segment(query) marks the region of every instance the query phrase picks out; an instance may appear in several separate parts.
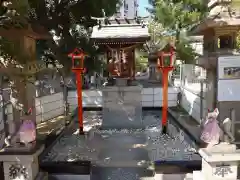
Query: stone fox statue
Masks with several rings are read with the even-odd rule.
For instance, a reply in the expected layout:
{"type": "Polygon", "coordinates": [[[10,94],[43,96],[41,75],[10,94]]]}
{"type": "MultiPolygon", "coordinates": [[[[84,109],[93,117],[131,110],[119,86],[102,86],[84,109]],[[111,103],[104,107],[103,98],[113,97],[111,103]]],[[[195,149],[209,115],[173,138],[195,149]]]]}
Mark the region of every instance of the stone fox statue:
{"type": "MultiPolygon", "coordinates": [[[[19,130],[13,135],[6,138],[5,139],[5,143],[7,147],[9,146],[13,146],[18,142],[22,143],[26,146],[28,146],[32,144],[33,143],[35,143],[36,139],[36,128],[35,124],[32,120],[26,119],[25,118],[20,126],[19,130]]],[[[30,115],[32,111],[31,107],[28,112],[25,113],[26,116],[30,115]]]]}
{"type": "Polygon", "coordinates": [[[200,139],[201,139],[202,143],[201,147],[204,148],[215,145],[219,143],[220,135],[221,131],[219,126],[217,118],[219,114],[219,112],[217,108],[212,112],[208,112],[205,122],[203,123],[203,127],[200,139]]]}

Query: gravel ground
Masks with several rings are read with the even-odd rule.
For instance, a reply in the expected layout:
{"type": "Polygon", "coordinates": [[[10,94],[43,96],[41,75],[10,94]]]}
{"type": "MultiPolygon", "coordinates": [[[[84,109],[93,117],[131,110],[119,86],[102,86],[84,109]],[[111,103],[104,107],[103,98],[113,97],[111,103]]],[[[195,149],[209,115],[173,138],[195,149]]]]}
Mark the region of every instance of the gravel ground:
{"type": "MultiPolygon", "coordinates": [[[[85,131],[91,129],[87,136],[79,136],[77,126],[78,128],[77,120],[73,123],[71,125],[42,160],[44,162],[60,162],[58,161],[70,162],[82,160],[91,160],[92,164],[91,173],[91,180],[155,180],[155,170],[152,164],[153,161],[177,161],[202,160],[194,151],[193,147],[189,144],[184,132],[172,128],[171,130],[175,137],[171,137],[168,135],[161,135],[161,122],[160,111],[143,111],[143,121],[145,126],[145,130],[139,129],[129,130],[125,129],[119,130],[114,129],[108,130],[99,130],[96,128],[102,124],[101,112],[85,112],[84,116],[85,118],[84,124],[85,126],[85,131]]],[[[170,167],[162,166],[161,171],[171,170],[172,173],[177,173],[181,172],[183,168],[170,166],[170,167]]]]}
{"type": "MultiPolygon", "coordinates": [[[[175,137],[171,137],[168,135],[161,135],[160,111],[143,111],[143,120],[146,128],[144,130],[140,129],[130,130],[122,129],[124,130],[98,130],[95,128],[91,131],[90,135],[85,137],[77,135],[77,123],[72,125],[56,143],[46,157],[44,157],[43,161],[76,161],[81,159],[90,160],[97,162],[101,162],[101,161],[109,163],[112,161],[122,161],[127,160],[139,162],[142,161],[155,161],[159,160],[164,161],[200,160],[201,158],[195,153],[194,149],[185,137],[184,132],[180,132],[175,137]],[[119,151],[122,156],[117,155],[119,151]],[[110,157],[111,151],[113,157],[110,157]],[[125,154],[126,157],[121,157],[125,154]],[[131,159],[127,156],[133,157],[131,159]],[[124,150],[128,150],[125,153],[124,150]]],[[[85,112],[84,116],[85,118],[84,124],[86,129],[89,129],[101,125],[102,120],[101,117],[101,112],[85,112]]]]}

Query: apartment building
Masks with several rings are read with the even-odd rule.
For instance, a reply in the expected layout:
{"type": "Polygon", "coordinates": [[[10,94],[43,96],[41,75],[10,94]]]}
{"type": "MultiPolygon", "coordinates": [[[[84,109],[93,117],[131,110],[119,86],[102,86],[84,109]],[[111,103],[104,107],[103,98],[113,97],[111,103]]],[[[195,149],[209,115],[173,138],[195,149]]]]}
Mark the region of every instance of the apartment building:
{"type": "Polygon", "coordinates": [[[131,19],[136,17],[139,16],[138,11],[139,2],[138,1],[140,0],[122,0],[122,5],[118,7],[117,14],[116,12],[115,17],[119,18],[123,18],[125,17],[131,19]]]}

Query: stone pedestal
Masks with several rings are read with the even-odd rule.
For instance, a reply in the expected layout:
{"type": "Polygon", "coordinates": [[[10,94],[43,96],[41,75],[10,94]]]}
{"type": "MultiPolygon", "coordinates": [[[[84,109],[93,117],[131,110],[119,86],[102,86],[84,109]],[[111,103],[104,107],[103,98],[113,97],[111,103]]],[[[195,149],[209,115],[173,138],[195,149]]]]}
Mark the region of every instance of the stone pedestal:
{"type": "Polygon", "coordinates": [[[13,151],[7,150],[0,152],[0,161],[3,162],[4,172],[4,180],[21,180],[19,179],[28,180],[33,180],[38,179],[39,167],[38,157],[42,152],[44,150],[44,146],[36,145],[36,147],[35,148],[28,152],[17,152],[17,150],[13,151]]]}
{"type": "Polygon", "coordinates": [[[237,170],[238,162],[240,159],[240,151],[236,150],[236,146],[224,143],[220,143],[220,144],[213,147],[209,149],[204,148],[200,149],[199,153],[202,157],[202,171],[200,172],[194,172],[193,175],[193,179],[196,180],[237,180],[237,170]]]}
{"type": "Polygon", "coordinates": [[[116,86],[127,86],[128,80],[127,78],[116,78],[116,86]]]}
{"type": "Polygon", "coordinates": [[[104,87],[102,91],[103,95],[103,119],[102,128],[105,129],[119,129],[123,128],[126,129],[143,128],[142,113],[142,97],[141,95],[142,87],[138,86],[106,86],[108,87],[104,87]]]}

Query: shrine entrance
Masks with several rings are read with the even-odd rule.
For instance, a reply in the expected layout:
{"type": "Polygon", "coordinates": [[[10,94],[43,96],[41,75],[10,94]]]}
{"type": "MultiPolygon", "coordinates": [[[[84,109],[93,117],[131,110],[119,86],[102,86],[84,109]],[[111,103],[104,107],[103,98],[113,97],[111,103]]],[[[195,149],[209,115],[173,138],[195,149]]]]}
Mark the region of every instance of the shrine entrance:
{"type": "Polygon", "coordinates": [[[135,73],[135,47],[138,45],[132,44],[126,44],[106,45],[108,44],[104,45],[107,47],[107,58],[108,70],[109,72],[113,77],[128,78],[128,77],[134,79],[135,73]]]}

